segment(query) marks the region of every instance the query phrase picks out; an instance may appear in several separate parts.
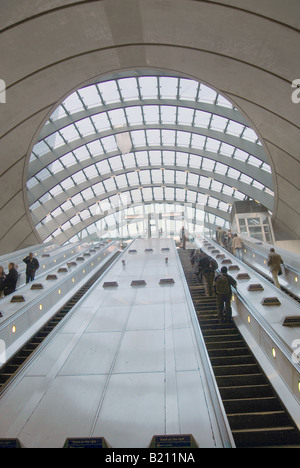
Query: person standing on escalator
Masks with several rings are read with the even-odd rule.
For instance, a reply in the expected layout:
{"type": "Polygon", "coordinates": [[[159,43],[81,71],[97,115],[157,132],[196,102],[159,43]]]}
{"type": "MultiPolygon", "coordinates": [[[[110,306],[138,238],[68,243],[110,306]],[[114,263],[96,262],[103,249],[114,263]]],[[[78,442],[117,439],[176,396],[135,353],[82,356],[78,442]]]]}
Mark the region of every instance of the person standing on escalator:
{"type": "Polygon", "coordinates": [[[271,248],[269,253],[267,265],[268,265],[273,278],[275,284],[277,288],[281,289],[280,284],[277,276],[282,274],[281,264],[283,264],[283,261],[280,255],[276,253],[274,248],[271,248]]]}
{"type": "Polygon", "coordinates": [[[39,263],[37,259],[35,258],[33,253],[31,251],[28,256],[23,259],[23,262],[27,265],[26,270],[26,284],[27,284],[35,279],[35,274],[37,270],[39,267],[39,263]]]}
{"type": "Polygon", "coordinates": [[[217,306],[218,312],[219,322],[225,322],[229,323],[232,322],[232,309],[231,307],[232,289],[230,288],[238,286],[236,280],[231,276],[227,274],[227,267],[223,266],[220,275],[216,276],[214,286],[215,284],[215,289],[217,297],[217,306]]]}

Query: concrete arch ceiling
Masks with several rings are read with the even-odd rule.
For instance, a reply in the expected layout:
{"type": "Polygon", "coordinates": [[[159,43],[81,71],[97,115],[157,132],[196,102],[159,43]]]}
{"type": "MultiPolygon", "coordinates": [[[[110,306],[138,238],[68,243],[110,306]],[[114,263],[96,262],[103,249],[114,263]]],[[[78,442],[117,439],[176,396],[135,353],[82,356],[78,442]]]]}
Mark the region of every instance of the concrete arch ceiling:
{"type": "Polygon", "coordinates": [[[273,184],[270,166],[257,136],[230,102],[210,88],[194,80],[172,76],[135,72],[134,76],[123,73],[120,77],[103,81],[82,88],[69,96],[52,114],[32,151],[28,172],[28,193],[29,207],[39,236],[44,240],[68,241],[76,230],[81,239],[80,231],[96,221],[103,200],[119,209],[119,194],[127,194],[132,203],[162,200],[193,204],[205,211],[211,207],[217,211],[216,222],[223,226],[228,220],[228,214],[235,200],[254,199],[273,209],[273,184]]]}
{"type": "Polygon", "coordinates": [[[17,0],[3,0],[0,7],[1,49],[1,78],[6,82],[6,104],[0,104],[1,160],[1,251],[5,252],[41,241],[30,214],[26,185],[30,154],[38,136],[54,109],[71,92],[99,77],[115,74],[125,70],[163,70],[193,78],[211,86],[234,103],[258,134],[272,169],[275,198],[273,212],[274,224],[278,239],[300,239],[299,185],[300,170],[299,137],[300,107],[291,101],[291,82],[300,76],[298,56],[300,17],[299,0],[291,0],[284,7],[281,0],[250,1],[246,6],[243,0],[198,1],[188,0],[89,0],[85,1],[63,0],[27,0],[26,4],[17,0]]]}

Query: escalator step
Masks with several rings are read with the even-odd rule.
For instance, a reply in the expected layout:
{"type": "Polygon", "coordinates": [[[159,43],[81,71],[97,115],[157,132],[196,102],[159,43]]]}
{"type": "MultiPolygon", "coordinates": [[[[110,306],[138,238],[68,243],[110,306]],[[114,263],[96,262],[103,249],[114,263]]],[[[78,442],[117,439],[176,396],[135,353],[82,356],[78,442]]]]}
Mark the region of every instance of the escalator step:
{"type": "Polygon", "coordinates": [[[269,397],[273,397],[273,392],[269,385],[254,385],[256,386],[246,385],[248,386],[243,386],[221,387],[219,388],[221,396],[223,400],[242,399],[260,398],[269,397]]]}
{"type": "Polygon", "coordinates": [[[290,427],[290,420],[284,411],[272,411],[268,412],[254,412],[231,414],[227,415],[230,426],[232,430],[260,429],[267,428],[290,427]]]}
{"type": "Polygon", "coordinates": [[[235,441],[236,445],[240,448],[267,447],[275,447],[300,446],[299,432],[292,426],[281,428],[267,428],[238,430],[232,431],[235,441]]]}
{"type": "Polygon", "coordinates": [[[254,373],[250,375],[248,374],[242,375],[244,374],[236,375],[229,375],[217,376],[216,379],[219,386],[223,388],[228,387],[235,387],[233,386],[239,387],[248,385],[249,386],[260,385],[264,385],[268,384],[265,376],[261,373],[254,373]]]}
{"type": "Polygon", "coordinates": [[[265,411],[280,411],[282,408],[281,404],[275,396],[271,397],[257,398],[234,399],[232,400],[222,400],[227,414],[236,414],[248,412],[265,411]]]}
{"type": "Polygon", "coordinates": [[[232,347],[234,348],[218,349],[210,349],[209,352],[209,356],[212,358],[222,357],[231,356],[229,357],[236,356],[248,356],[249,354],[249,349],[245,347],[241,348],[236,348],[232,347]]]}
{"type": "Polygon", "coordinates": [[[242,356],[229,356],[215,357],[211,357],[211,363],[213,367],[218,366],[225,366],[229,367],[230,366],[234,366],[238,365],[243,366],[247,364],[255,364],[255,360],[252,355],[244,355],[242,356]]]}

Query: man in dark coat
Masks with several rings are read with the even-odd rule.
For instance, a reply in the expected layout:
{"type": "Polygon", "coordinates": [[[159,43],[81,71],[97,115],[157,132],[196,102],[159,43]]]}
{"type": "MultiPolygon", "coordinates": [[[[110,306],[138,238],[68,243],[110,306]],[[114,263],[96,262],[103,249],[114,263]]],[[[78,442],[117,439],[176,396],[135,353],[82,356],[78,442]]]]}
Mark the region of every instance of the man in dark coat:
{"type": "Polygon", "coordinates": [[[26,284],[35,279],[35,274],[37,270],[39,267],[39,263],[37,259],[34,256],[32,252],[30,252],[28,256],[23,259],[23,262],[27,265],[26,272],[26,284]]]}
{"type": "Polygon", "coordinates": [[[16,269],[15,268],[15,264],[11,262],[8,266],[9,270],[9,272],[6,277],[4,283],[4,296],[7,296],[12,293],[16,290],[16,286],[18,279],[18,273],[16,269]]]}
{"type": "Polygon", "coordinates": [[[217,305],[219,320],[219,322],[226,322],[230,323],[232,320],[232,308],[231,310],[232,287],[236,287],[237,283],[235,279],[227,273],[227,267],[221,267],[221,274],[215,277],[215,289],[217,297],[217,305]]]}

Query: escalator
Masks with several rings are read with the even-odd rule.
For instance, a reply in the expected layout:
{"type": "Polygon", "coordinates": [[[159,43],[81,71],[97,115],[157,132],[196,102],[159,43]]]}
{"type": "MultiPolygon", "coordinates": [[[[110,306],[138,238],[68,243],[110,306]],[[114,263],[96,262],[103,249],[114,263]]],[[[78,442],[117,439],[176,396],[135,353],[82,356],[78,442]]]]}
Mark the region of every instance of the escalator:
{"type": "Polygon", "coordinates": [[[99,279],[109,267],[118,257],[122,253],[118,251],[91,277],[57,313],[6,363],[0,368],[0,397],[7,387],[31,358],[41,344],[45,339],[65,317],[73,308],[78,302],[99,279]]]}
{"type": "Polygon", "coordinates": [[[204,288],[193,271],[190,259],[190,250],[179,250],[179,254],[198,319],[224,406],[237,448],[264,447],[300,447],[300,432],[284,406],[234,323],[227,324],[219,323],[215,297],[205,297],[204,288]]]}

